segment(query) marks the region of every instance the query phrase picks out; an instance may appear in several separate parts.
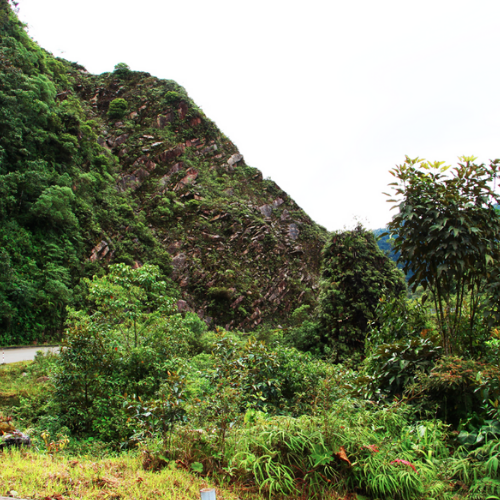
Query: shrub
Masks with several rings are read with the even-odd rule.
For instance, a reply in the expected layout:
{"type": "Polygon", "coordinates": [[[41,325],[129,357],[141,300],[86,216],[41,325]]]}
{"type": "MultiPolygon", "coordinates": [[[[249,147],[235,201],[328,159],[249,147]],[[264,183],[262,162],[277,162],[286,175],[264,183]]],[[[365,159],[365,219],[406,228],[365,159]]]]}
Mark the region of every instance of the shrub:
{"type": "Polygon", "coordinates": [[[235,291],[231,289],[226,287],[211,287],[207,292],[207,296],[208,296],[214,299],[224,301],[229,301],[231,298],[234,292],[235,291]]]}
{"type": "Polygon", "coordinates": [[[381,298],[375,312],[377,318],[372,324],[365,342],[364,374],[359,378],[357,383],[361,386],[364,396],[370,398],[401,397],[406,388],[415,382],[417,377],[421,372],[428,373],[433,368],[434,363],[441,353],[437,335],[433,330],[431,322],[421,304],[415,301],[408,301],[401,296],[391,299],[381,298]]]}
{"type": "Polygon", "coordinates": [[[164,101],[166,105],[171,106],[177,106],[180,102],[182,97],[181,96],[178,92],[174,91],[168,91],[164,96],[164,101]]]}
{"type": "Polygon", "coordinates": [[[422,373],[429,373],[434,366],[435,361],[441,353],[441,348],[437,342],[436,338],[413,337],[400,339],[391,343],[385,343],[376,346],[365,360],[366,377],[361,376],[357,383],[362,386],[365,397],[376,398],[397,396],[401,397],[406,388],[413,384],[422,373]]]}
{"type": "Polygon", "coordinates": [[[460,421],[475,413],[480,416],[483,421],[489,415],[498,418],[498,408],[500,401],[500,368],[496,365],[474,360],[469,360],[454,356],[446,356],[439,360],[429,373],[421,374],[412,390],[427,404],[438,405],[438,416],[457,426],[460,421]]]}
{"type": "Polygon", "coordinates": [[[56,393],[55,397],[61,408],[62,422],[75,433],[84,434],[89,432],[106,440],[126,438],[132,431],[127,427],[122,398],[123,394],[128,393],[147,398],[152,398],[169,376],[169,372],[176,369],[179,359],[189,354],[189,338],[202,334],[202,328],[190,318],[187,327],[181,315],[175,312],[175,301],[167,295],[166,283],[161,280],[157,266],[146,265],[138,269],[132,269],[123,264],[110,265],[110,274],[86,281],[88,288],[88,309],[78,311],[70,310],[64,346],[59,359],[59,369],[55,379],[56,393]]]}
{"type": "Polygon", "coordinates": [[[126,100],[122,98],[117,98],[110,102],[109,108],[107,113],[109,118],[116,119],[122,118],[125,114],[128,108],[128,104],[126,100]]]}
{"type": "Polygon", "coordinates": [[[420,302],[407,300],[403,295],[393,298],[381,297],[374,313],[375,319],[370,325],[365,344],[365,349],[368,355],[371,349],[382,343],[390,343],[395,340],[404,339],[410,337],[419,337],[423,335],[428,337],[434,335],[434,326],[425,309],[420,302]]]}

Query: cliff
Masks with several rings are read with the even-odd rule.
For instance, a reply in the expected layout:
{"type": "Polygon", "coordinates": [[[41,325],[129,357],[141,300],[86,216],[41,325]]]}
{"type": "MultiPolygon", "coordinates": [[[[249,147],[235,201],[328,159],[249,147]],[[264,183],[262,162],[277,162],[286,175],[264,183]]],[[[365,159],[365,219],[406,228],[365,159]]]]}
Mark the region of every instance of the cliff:
{"type": "Polygon", "coordinates": [[[3,342],[38,339],[61,330],[65,306],[80,301],[81,277],[103,272],[110,262],[125,262],[135,267],[147,262],[158,264],[170,279],[172,292],[178,296],[180,310],[194,310],[210,324],[246,330],[265,324],[286,323],[286,316],[301,304],[316,302],[321,249],[327,232],[312,221],[287,194],[258,170],[247,165],[242,154],[190,98],[185,90],[174,81],[158,79],[146,73],[132,71],[124,64],[118,64],[113,72],[94,76],[77,64],[55,58],[41,49],[28,36],[4,0],[0,0],[0,108],[1,185],[0,311],[3,342]]]}

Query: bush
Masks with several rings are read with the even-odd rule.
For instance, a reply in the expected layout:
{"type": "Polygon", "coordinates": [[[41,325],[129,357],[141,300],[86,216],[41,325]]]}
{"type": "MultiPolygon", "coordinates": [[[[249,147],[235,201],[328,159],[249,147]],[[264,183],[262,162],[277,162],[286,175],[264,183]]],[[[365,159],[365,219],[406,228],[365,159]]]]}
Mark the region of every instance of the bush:
{"type": "Polygon", "coordinates": [[[190,317],[186,325],[181,315],[175,312],[175,300],[167,295],[166,283],[161,280],[157,266],[146,265],[138,269],[132,269],[123,264],[111,265],[108,276],[87,280],[89,308],[80,311],[70,310],[64,346],[60,355],[58,372],[55,378],[56,393],[55,398],[61,409],[61,417],[64,424],[77,434],[92,434],[106,440],[127,438],[132,431],[127,425],[122,396],[127,393],[151,399],[169,377],[169,371],[175,370],[179,363],[178,358],[186,357],[190,351],[189,339],[202,334],[202,328],[190,317]]]}
{"type": "Polygon", "coordinates": [[[362,386],[365,397],[377,399],[396,396],[401,397],[406,389],[417,380],[422,373],[428,373],[434,367],[434,363],[441,353],[441,349],[436,338],[413,337],[398,340],[394,342],[376,346],[366,359],[364,363],[367,377],[360,377],[358,384],[362,386]]]}
{"type": "Polygon", "coordinates": [[[408,386],[415,382],[420,373],[429,373],[440,354],[439,338],[433,330],[431,322],[421,304],[415,301],[408,301],[401,296],[391,299],[381,298],[375,312],[376,318],[371,325],[370,330],[365,342],[365,352],[367,357],[364,361],[364,374],[357,380],[365,397],[378,399],[397,396],[401,397],[408,386]]]}
{"type": "Polygon", "coordinates": [[[365,349],[368,356],[371,349],[382,343],[390,343],[395,340],[404,339],[410,337],[430,337],[435,335],[434,330],[434,326],[426,311],[420,302],[407,300],[403,295],[391,299],[384,296],[380,298],[374,314],[375,320],[371,323],[365,344],[365,349]]]}
{"type": "Polygon", "coordinates": [[[441,358],[429,373],[421,374],[412,389],[419,397],[424,404],[431,405],[437,405],[439,417],[456,426],[475,412],[484,421],[488,416],[499,417],[498,412],[500,401],[500,368],[496,365],[474,360],[469,360],[454,356],[449,356],[441,358]]]}
{"type": "Polygon", "coordinates": [[[182,97],[178,92],[174,91],[168,91],[164,96],[164,103],[169,106],[177,106],[180,102],[182,97]]]}
{"type": "Polygon", "coordinates": [[[128,108],[128,104],[126,100],[122,98],[117,98],[110,102],[108,113],[108,117],[114,119],[118,119],[122,118],[125,114],[128,108]]]}

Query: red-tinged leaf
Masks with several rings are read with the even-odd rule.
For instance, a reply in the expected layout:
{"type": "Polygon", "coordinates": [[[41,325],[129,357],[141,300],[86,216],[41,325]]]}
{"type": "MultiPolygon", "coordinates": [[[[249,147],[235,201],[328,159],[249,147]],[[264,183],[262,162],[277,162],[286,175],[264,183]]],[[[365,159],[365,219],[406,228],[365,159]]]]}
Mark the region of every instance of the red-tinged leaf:
{"type": "Polygon", "coordinates": [[[391,464],[393,464],[400,463],[410,467],[418,474],[416,467],[411,463],[408,461],[400,459],[397,459],[391,462],[391,464]]]}

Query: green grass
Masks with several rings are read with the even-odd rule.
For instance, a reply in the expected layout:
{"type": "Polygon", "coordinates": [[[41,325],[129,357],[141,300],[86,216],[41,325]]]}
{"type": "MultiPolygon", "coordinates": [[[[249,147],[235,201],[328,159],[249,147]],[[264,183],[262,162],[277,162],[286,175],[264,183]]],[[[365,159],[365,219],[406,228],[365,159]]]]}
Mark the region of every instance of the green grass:
{"type": "Polygon", "coordinates": [[[40,377],[49,375],[48,368],[45,371],[44,367],[35,366],[32,361],[24,361],[0,366],[0,412],[18,404],[20,397],[34,397],[46,391],[47,382],[37,381],[40,377]]]}
{"type": "MultiPolygon", "coordinates": [[[[123,454],[117,457],[99,460],[94,460],[90,457],[77,458],[73,459],[65,457],[52,457],[31,451],[11,450],[0,455],[1,466],[0,471],[0,495],[8,495],[13,489],[19,498],[77,498],[81,500],[94,499],[132,499],[137,500],[154,498],[160,500],[200,499],[200,489],[216,487],[217,500],[235,500],[241,498],[250,498],[244,492],[238,491],[233,492],[228,488],[221,488],[214,486],[213,482],[178,469],[165,468],[157,472],[144,470],[142,466],[142,458],[140,454],[123,454]]],[[[260,499],[259,495],[252,494],[251,498],[260,499]]]]}

